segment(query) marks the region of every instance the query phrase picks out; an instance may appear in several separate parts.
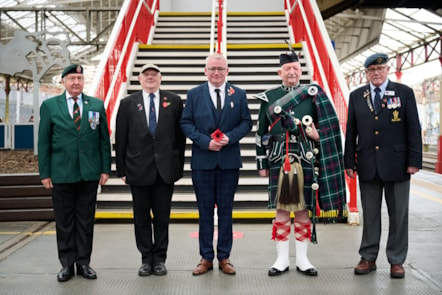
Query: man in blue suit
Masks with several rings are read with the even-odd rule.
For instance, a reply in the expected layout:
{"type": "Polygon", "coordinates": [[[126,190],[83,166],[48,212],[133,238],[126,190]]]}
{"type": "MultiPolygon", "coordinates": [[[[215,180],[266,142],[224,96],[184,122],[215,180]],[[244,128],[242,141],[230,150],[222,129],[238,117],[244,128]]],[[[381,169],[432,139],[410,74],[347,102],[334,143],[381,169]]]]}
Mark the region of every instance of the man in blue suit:
{"type": "Polygon", "coordinates": [[[214,223],[214,207],[217,206],[218,218],[218,229],[217,258],[219,262],[219,267],[225,274],[234,275],[235,270],[229,259],[233,241],[232,222],[232,215],[234,196],[237,188],[239,176],[239,170],[242,166],[239,140],[249,133],[252,127],[252,122],[245,91],[226,82],[226,77],[228,73],[227,60],[223,55],[215,53],[209,56],[206,60],[205,75],[209,78],[207,82],[188,91],[187,100],[180,122],[184,134],[193,141],[191,165],[193,186],[195,190],[199,214],[199,244],[201,260],[192,275],[201,275],[213,269],[213,261],[215,254],[213,247],[214,223]]]}

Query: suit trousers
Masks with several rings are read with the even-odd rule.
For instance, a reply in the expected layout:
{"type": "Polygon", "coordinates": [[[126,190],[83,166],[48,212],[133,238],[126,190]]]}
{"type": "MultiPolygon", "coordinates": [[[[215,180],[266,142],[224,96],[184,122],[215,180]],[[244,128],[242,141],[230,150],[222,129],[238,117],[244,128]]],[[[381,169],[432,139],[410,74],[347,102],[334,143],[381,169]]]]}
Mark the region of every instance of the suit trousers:
{"type": "Polygon", "coordinates": [[[363,212],[363,231],[359,254],[365,259],[371,261],[376,261],[378,254],[381,235],[381,212],[383,191],[384,191],[389,219],[389,230],[386,248],[386,252],[387,258],[390,264],[404,264],[408,250],[408,228],[409,200],[410,180],[399,182],[388,182],[382,181],[377,175],[373,181],[360,181],[361,201],[363,212]]]}
{"type": "Polygon", "coordinates": [[[154,184],[147,186],[137,186],[131,185],[131,189],[133,202],[134,224],[136,243],[138,249],[142,257],[142,263],[155,264],[166,261],[169,238],[169,230],[171,203],[174,188],[174,184],[166,184],[158,174],[154,184]]]}
{"type": "Polygon", "coordinates": [[[232,216],[234,196],[238,185],[239,175],[239,169],[233,169],[223,170],[218,167],[212,170],[192,170],[192,180],[196,195],[199,214],[199,241],[200,255],[205,259],[212,262],[215,256],[213,247],[214,231],[214,211],[215,205],[217,206],[218,222],[218,229],[217,256],[218,261],[229,258],[233,242],[233,236],[232,225],[233,221],[232,216]]]}
{"type": "Polygon", "coordinates": [[[75,263],[82,264],[89,264],[93,245],[93,238],[98,181],[81,181],[76,183],[58,184],[53,184],[53,191],[52,196],[56,226],[56,233],[58,256],[61,263],[64,267],[69,267],[75,263]]]}

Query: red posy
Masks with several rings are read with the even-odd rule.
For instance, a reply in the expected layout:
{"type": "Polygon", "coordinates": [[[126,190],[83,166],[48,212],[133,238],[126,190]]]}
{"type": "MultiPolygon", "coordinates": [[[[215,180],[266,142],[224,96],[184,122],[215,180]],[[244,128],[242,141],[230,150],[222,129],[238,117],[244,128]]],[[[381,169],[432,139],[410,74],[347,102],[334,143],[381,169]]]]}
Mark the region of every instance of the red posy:
{"type": "Polygon", "coordinates": [[[215,140],[216,141],[220,141],[223,136],[224,136],[223,132],[221,132],[219,128],[217,129],[211,134],[211,138],[215,140]]]}

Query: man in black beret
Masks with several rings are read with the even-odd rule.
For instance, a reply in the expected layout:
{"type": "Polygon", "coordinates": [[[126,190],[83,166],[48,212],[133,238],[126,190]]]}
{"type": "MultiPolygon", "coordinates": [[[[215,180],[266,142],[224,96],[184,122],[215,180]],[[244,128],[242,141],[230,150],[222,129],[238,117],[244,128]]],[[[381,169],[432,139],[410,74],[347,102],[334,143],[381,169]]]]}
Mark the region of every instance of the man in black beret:
{"type": "Polygon", "coordinates": [[[92,249],[97,191],[98,185],[104,185],[108,180],[111,168],[111,161],[110,142],[106,114],[102,100],[83,94],[84,80],[82,65],[72,64],[64,69],[61,76],[65,91],[60,95],[44,100],[40,108],[40,118],[38,140],[38,148],[39,170],[41,181],[45,188],[52,189],[52,197],[56,229],[58,255],[62,268],[57,277],[59,282],[69,281],[75,273],[74,263],[78,274],[88,279],[97,279],[96,272],[89,266],[92,249]]]}
{"type": "Polygon", "coordinates": [[[344,158],[347,175],[351,178],[355,178],[358,172],[363,212],[363,232],[359,252],[361,260],[354,270],[355,274],[362,275],[376,270],[376,261],[380,245],[381,229],[381,217],[382,197],[384,192],[389,216],[389,232],[386,252],[388,260],[391,265],[390,274],[391,278],[402,278],[406,275],[403,266],[407,255],[408,245],[408,224],[410,177],[422,168],[422,138],[415,97],[412,89],[405,85],[388,80],[388,55],[381,53],[377,53],[368,57],[364,63],[368,84],[357,89],[350,93],[344,158]]]}
{"type": "Polygon", "coordinates": [[[64,78],[66,75],[71,74],[79,74],[83,75],[83,67],[80,65],[76,64],[72,64],[68,66],[63,70],[61,77],[64,78]]]}

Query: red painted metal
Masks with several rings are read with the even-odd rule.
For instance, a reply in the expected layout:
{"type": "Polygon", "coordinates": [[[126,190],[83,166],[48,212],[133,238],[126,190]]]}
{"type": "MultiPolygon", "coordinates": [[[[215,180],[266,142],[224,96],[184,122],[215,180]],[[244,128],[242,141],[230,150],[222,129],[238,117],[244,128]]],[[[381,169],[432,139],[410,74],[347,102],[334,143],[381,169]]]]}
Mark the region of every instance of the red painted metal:
{"type": "Polygon", "coordinates": [[[96,91],[95,96],[103,100],[106,98],[110,90],[113,91],[112,92],[106,112],[110,134],[112,132],[110,122],[122,83],[127,81],[126,73],[128,64],[128,60],[130,56],[130,50],[126,50],[125,56],[122,56],[123,48],[125,42],[127,38],[130,38],[130,44],[136,42],[147,43],[148,37],[151,29],[154,24],[154,14],[159,8],[159,0],[156,2],[156,7],[152,7],[154,0],[133,0],[130,4],[129,8],[125,16],[113,48],[109,56],[102,58],[107,58],[107,62],[105,68],[101,81],[96,91]],[[132,34],[129,36],[130,27],[137,7],[140,1],[144,1],[146,5],[142,5],[142,7],[132,34]],[[111,81],[116,74],[118,78],[112,90],[110,88],[111,81]],[[117,65],[120,59],[123,59],[121,70],[116,72],[117,65]],[[150,6],[151,12],[146,8],[150,6]]]}
{"type": "Polygon", "coordinates": [[[217,40],[218,50],[217,48],[217,53],[221,53],[221,43],[223,39],[222,31],[223,25],[223,0],[219,0],[218,3],[218,20],[217,29],[218,33],[217,40]]]}
{"type": "MultiPolygon", "coordinates": [[[[397,72],[403,72],[403,71],[426,63],[432,61],[436,60],[436,58],[441,59],[442,53],[442,35],[425,43],[420,44],[406,51],[390,57],[390,59],[396,60],[400,59],[400,63],[396,62],[391,63],[392,71],[397,72]]],[[[347,81],[354,82],[348,86],[361,84],[365,78],[365,71],[362,67],[358,70],[349,75],[349,76],[353,77],[347,81]],[[362,75],[364,79],[358,79],[362,75]]]]}
{"type": "Polygon", "coordinates": [[[435,172],[441,174],[442,174],[442,135],[439,135],[438,142],[437,160],[435,164],[435,172]]]}

